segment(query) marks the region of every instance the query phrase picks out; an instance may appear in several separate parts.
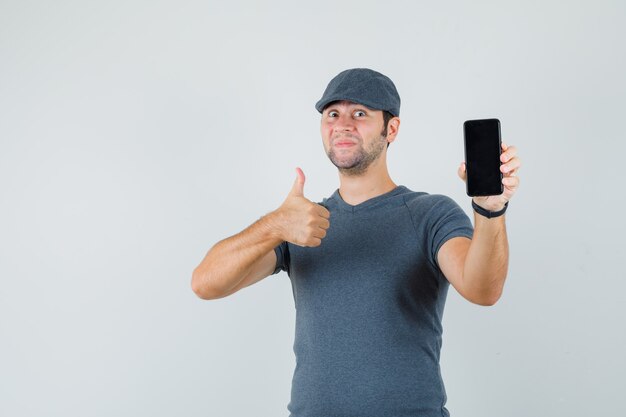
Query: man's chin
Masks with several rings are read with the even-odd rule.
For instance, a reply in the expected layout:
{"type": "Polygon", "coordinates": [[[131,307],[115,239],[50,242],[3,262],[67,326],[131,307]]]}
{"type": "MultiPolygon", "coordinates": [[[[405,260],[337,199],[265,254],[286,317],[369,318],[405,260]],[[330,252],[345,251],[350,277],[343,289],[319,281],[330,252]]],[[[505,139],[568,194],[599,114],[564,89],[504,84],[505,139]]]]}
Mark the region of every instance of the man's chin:
{"type": "Polygon", "coordinates": [[[355,177],[363,175],[366,173],[368,167],[365,167],[361,165],[354,165],[348,168],[342,168],[338,167],[338,171],[342,174],[349,177],[355,177]]]}
{"type": "Polygon", "coordinates": [[[359,161],[340,161],[330,158],[331,161],[338,169],[343,170],[350,170],[355,168],[359,166],[359,161]]]}
{"type": "Polygon", "coordinates": [[[349,176],[358,176],[363,174],[367,169],[367,167],[362,166],[361,161],[338,161],[331,159],[331,161],[335,167],[337,167],[340,173],[349,176]]]}

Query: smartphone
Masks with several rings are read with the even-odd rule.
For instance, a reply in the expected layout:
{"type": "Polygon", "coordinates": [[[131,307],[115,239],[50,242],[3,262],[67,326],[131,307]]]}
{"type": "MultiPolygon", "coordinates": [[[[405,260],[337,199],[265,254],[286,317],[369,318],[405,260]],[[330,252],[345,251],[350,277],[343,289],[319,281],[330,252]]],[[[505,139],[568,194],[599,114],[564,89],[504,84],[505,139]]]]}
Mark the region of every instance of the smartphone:
{"type": "Polygon", "coordinates": [[[466,183],[468,196],[483,196],[498,195],[503,193],[502,174],[500,170],[501,163],[500,158],[502,149],[501,144],[501,138],[500,121],[497,119],[482,119],[478,120],[468,120],[464,122],[465,161],[466,165],[467,179],[466,183]]]}

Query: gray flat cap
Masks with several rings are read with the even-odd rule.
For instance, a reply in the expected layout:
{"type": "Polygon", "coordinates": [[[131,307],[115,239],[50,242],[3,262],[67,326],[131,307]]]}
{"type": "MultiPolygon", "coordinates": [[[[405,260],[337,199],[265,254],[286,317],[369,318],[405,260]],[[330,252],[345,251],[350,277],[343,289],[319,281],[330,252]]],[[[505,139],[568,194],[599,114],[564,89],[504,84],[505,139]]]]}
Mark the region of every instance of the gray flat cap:
{"type": "Polygon", "coordinates": [[[365,68],[353,68],[341,72],[330,81],[321,99],[314,105],[321,114],[324,108],[331,102],[339,100],[346,100],[361,104],[369,108],[377,110],[385,110],[389,112],[394,116],[399,116],[400,110],[400,98],[395,86],[391,80],[386,76],[373,70],[365,68]]]}

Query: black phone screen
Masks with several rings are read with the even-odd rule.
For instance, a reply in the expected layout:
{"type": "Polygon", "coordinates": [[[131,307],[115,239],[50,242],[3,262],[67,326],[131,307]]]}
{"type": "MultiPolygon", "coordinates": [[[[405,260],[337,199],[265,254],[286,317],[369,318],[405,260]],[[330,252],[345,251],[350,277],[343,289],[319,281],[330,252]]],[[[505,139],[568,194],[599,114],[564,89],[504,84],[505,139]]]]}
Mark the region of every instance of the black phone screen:
{"type": "Polygon", "coordinates": [[[500,123],[498,119],[483,119],[481,120],[469,120],[464,123],[465,157],[467,173],[467,194],[470,196],[485,196],[502,194],[503,190],[500,158],[501,152],[501,146],[500,123]]]}

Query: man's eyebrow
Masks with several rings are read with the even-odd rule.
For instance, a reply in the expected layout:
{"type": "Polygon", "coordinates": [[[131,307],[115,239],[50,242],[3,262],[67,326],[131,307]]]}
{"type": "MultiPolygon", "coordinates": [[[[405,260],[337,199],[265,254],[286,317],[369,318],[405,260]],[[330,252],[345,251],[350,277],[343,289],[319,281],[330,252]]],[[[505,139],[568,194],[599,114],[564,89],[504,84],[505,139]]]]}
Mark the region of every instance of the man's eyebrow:
{"type": "MultiPolygon", "coordinates": [[[[363,105],[357,104],[353,104],[355,105],[344,106],[349,108],[347,109],[350,110],[354,111],[358,110],[368,112],[372,110],[367,107],[363,105]]],[[[333,110],[338,111],[338,106],[334,105],[332,105],[327,107],[324,111],[328,111],[329,112],[333,110]]]]}

